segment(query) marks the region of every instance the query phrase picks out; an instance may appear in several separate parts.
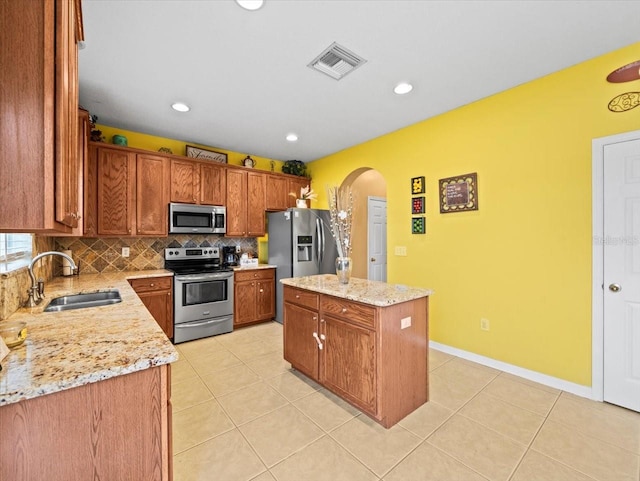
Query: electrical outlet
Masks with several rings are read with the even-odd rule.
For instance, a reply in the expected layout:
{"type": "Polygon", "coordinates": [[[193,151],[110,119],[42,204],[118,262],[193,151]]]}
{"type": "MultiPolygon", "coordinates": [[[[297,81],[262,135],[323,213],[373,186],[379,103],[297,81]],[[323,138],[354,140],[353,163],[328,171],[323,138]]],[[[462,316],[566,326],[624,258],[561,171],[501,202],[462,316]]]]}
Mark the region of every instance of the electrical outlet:
{"type": "Polygon", "coordinates": [[[490,323],[488,319],[482,318],[481,318],[480,322],[480,326],[481,330],[488,331],[490,330],[490,323]]]}
{"type": "Polygon", "coordinates": [[[406,246],[396,246],[394,251],[396,256],[407,256],[407,250],[406,246]]]}
{"type": "Polygon", "coordinates": [[[403,329],[407,328],[411,326],[411,322],[412,318],[411,317],[401,318],[401,329],[403,329]]]}
{"type": "Polygon", "coordinates": [[[122,252],[121,250],[122,257],[128,258],[130,255],[130,248],[128,247],[122,247],[122,252]]]}
{"type": "Polygon", "coordinates": [[[236,245],[235,248],[235,252],[237,253],[241,253],[241,247],[238,245],[236,245]]]}

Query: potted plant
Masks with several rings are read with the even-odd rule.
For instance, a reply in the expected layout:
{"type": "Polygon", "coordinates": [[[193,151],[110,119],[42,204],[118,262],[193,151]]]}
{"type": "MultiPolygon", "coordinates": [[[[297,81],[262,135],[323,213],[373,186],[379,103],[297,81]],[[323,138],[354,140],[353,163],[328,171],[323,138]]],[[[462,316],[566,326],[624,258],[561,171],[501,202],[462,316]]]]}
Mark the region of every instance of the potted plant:
{"type": "Polygon", "coordinates": [[[307,177],[306,170],[306,164],[299,160],[289,160],[285,161],[282,167],[282,173],[289,174],[303,177],[307,177]]]}

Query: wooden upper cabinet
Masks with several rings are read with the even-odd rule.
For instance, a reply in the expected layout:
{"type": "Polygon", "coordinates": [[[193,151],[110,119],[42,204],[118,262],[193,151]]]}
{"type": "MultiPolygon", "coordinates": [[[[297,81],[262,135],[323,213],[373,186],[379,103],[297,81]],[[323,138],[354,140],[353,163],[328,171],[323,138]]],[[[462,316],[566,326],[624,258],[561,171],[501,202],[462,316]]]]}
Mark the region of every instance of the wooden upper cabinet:
{"type": "MultiPolygon", "coordinates": [[[[302,188],[312,184],[309,178],[298,177],[300,178],[288,178],[288,193],[294,193],[296,197],[288,195],[287,198],[288,207],[296,207],[296,200],[299,196],[302,188]]],[[[310,201],[307,201],[307,204],[310,208],[310,201]]]]}
{"type": "Polygon", "coordinates": [[[226,219],[227,223],[226,230],[226,236],[247,236],[246,218],[247,208],[247,171],[231,169],[227,171],[226,219]]]}
{"type": "Polygon", "coordinates": [[[2,47],[0,51],[0,83],[3,92],[0,113],[2,124],[0,131],[0,173],[0,206],[0,231],[13,232],[71,232],[71,228],[77,226],[80,213],[78,190],[77,110],[78,106],[77,41],[82,38],[81,9],[79,1],[40,0],[27,2],[0,1],[0,30],[2,34],[2,47]]]}
{"type": "Polygon", "coordinates": [[[183,160],[171,159],[171,190],[170,197],[172,202],[212,205],[224,205],[226,200],[226,168],[211,162],[207,163],[189,160],[183,160]]]}
{"type": "Polygon", "coordinates": [[[265,211],[266,185],[266,175],[258,172],[247,172],[247,209],[246,213],[247,219],[247,235],[253,237],[263,236],[266,231],[265,211]]]}
{"type": "Polygon", "coordinates": [[[97,152],[97,233],[101,235],[117,235],[128,236],[133,234],[135,226],[135,212],[134,207],[136,168],[136,155],[125,150],[110,148],[100,148],[97,152]]]}
{"type": "Polygon", "coordinates": [[[199,164],[195,162],[187,160],[179,160],[171,159],[171,190],[170,194],[171,202],[188,203],[196,204],[199,197],[199,164]]]}
{"type": "Polygon", "coordinates": [[[282,176],[271,175],[267,175],[266,178],[267,187],[266,192],[266,210],[273,211],[279,211],[286,210],[289,206],[289,199],[290,199],[288,187],[288,179],[282,176]]]}
{"type": "Polygon", "coordinates": [[[215,163],[200,163],[200,183],[199,187],[200,193],[200,204],[211,205],[225,205],[226,201],[226,168],[215,163]]]}
{"type": "Polygon", "coordinates": [[[147,235],[166,236],[168,232],[168,210],[169,194],[170,162],[168,158],[158,156],[138,154],[136,164],[136,235],[147,235]]]}

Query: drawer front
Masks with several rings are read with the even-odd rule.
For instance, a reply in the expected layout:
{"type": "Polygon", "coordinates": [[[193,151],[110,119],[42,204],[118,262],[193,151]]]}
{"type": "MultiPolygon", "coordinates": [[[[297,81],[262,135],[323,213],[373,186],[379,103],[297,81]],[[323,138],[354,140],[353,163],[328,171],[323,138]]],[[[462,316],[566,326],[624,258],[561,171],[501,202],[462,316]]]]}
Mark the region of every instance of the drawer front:
{"type": "Polygon", "coordinates": [[[155,277],[132,279],[128,280],[130,284],[136,292],[143,292],[161,290],[166,290],[171,289],[172,285],[172,276],[166,276],[164,277],[155,277]]]}
{"type": "Polygon", "coordinates": [[[294,288],[289,286],[284,286],[284,302],[288,302],[312,309],[317,311],[319,307],[319,294],[310,291],[299,289],[294,288]]]}
{"type": "Polygon", "coordinates": [[[255,280],[275,280],[275,269],[253,269],[255,270],[241,271],[234,271],[234,278],[236,282],[239,282],[255,280]]]}
{"type": "Polygon", "coordinates": [[[321,315],[328,313],[347,321],[356,323],[369,328],[375,328],[376,308],[374,307],[327,295],[323,295],[320,300],[320,305],[321,315]]]}

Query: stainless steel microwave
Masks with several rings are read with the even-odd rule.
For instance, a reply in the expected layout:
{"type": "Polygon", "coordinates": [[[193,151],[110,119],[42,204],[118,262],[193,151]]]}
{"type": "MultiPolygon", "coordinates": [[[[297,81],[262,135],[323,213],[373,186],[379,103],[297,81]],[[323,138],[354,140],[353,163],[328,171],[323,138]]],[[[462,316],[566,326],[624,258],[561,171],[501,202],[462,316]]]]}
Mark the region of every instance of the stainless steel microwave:
{"type": "Polygon", "coordinates": [[[226,208],[223,206],[217,206],[199,205],[176,203],[169,203],[169,233],[207,233],[224,234],[226,231],[226,208]]]}

